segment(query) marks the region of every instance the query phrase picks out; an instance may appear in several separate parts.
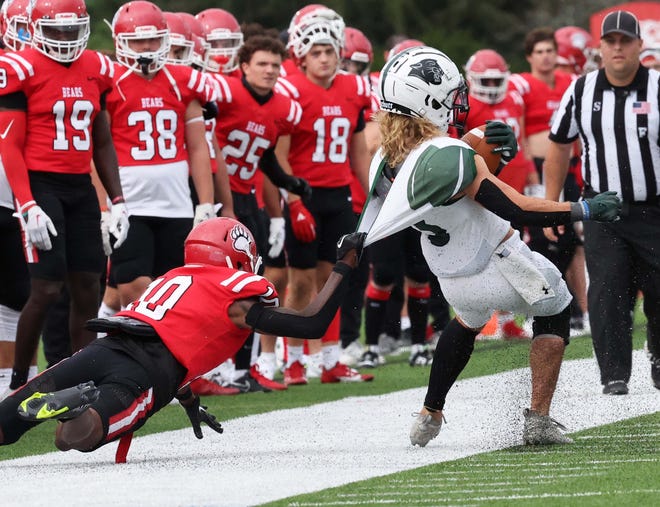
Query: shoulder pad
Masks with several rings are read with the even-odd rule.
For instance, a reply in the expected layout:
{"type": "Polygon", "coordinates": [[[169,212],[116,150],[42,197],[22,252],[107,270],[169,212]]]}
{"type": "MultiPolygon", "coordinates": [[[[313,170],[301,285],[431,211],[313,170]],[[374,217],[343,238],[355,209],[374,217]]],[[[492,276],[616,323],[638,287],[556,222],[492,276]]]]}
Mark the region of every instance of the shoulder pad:
{"type": "Polygon", "coordinates": [[[408,182],[407,192],[409,204],[412,209],[417,209],[428,203],[434,206],[439,206],[464,189],[475,179],[477,171],[474,159],[474,151],[463,143],[452,144],[443,147],[439,147],[432,144],[422,151],[418,156],[408,182]]]}

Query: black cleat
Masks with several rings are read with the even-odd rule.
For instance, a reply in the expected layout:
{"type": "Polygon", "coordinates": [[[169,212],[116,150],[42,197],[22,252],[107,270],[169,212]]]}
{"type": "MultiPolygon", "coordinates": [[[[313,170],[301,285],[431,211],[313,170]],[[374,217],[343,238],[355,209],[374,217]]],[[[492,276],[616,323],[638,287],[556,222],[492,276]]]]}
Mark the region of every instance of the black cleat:
{"type": "Polygon", "coordinates": [[[98,399],[100,393],[99,389],[95,386],[93,380],[73,387],[50,393],[43,393],[37,392],[21,402],[17,410],[19,417],[25,420],[32,421],[42,421],[50,419],[71,419],[76,417],[86,410],[92,403],[98,399]]]}
{"type": "Polygon", "coordinates": [[[627,395],[629,391],[628,387],[626,382],[622,380],[618,380],[616,381],[611,381],[606,384],[603,388],[603,394],[612,395],[627,395]]]}

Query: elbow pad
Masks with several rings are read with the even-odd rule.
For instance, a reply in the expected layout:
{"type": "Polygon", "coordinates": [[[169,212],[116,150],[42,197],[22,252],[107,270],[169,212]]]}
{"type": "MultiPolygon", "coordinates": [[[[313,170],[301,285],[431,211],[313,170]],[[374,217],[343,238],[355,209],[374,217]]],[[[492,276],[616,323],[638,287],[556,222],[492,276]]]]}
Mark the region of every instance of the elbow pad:
{"type": "Polygon", "coordinates": [[[508,221],[524,225],[544,227],[549,227],[566,224],[573,221],[570,211],[552,212],[527,211],[522,209],[509,198],[499,187],[489,180],[483,180],[474,199],[489,210],[508,221]]]}

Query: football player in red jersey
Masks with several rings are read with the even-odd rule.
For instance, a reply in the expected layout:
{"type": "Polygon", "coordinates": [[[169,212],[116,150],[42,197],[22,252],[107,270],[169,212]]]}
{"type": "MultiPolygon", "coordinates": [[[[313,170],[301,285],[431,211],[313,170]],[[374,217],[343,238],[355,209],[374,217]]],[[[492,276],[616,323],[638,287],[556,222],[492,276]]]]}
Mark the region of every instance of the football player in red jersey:
{"type": "Polygon", "coordinates": [[[110,199],[115,203],[109,229],[121,244],[128,231],[128,221],[117,170],[117,161],[106,118],[100,111],[104,109],[106,96],[111,88],[113,68],[109,59],[98,53],[86,50],[89,33],[89,17],[83,0],[36,0],[30,3],[29,16],[32,48],[4,55],[0,60],[0,73],[3,77],[0,100],[0,128],[3,133],[0,151],[25,233],[25,251],[31,275],[31,292],[18,323],[15,360],[10,387],[14,390],[25,383],[48,309],[58,299],[64,283],[68,283],[71,296],[70,330],[73,350],[80,349],[96,336],[83,328],[84,322],[96,314],[98,306],[99,280],[103,262],[99,205],[90,176],[92,157],[110,199]]]}
{"type": "MultiPolygon", "coordinates": [[[[557,57],[557,43],[552,28],[537,28],[527,34],[524,44],[526,58],[530,65],[530,72],[511,75],[510,81],[513,86],[522,96],[525,104],[525,125],[522,146],[525,152],[533,161],[542,183],[542,167],[550,142],[548,135],[552,121],[563,94],[573,80],[574,76],[556,69],[557,57]]],[[[539,227],[529,227],[530,240],[529,245],[531,249],[540,253],[549,258],[566,277],[572,292],[582,294],[585,287],[580,288],[581,283],[573,284],[570,277],[580,279],[579,275],[574,277],[570,272],[584,269],[584,262],[574,261],[576,250],[583,244],[573,227],[566,227],[566,233],[560,236],[558,241],[552,245],[539,227]]],[[[574,170],[566,180],[564,188],[565,198],[569,200],[579,197],[579,190],[574,170]]],[[[537,190],[539,196],[544,196],[543,187],[539,186],[537,190]]],[[[579,161],[579,157],[574,157],[574,165],[579,161]]]]}
{"type": "Polygon", "coordinates": [[[62,419],[55,432],[55,445],[61,450],[91,451],[109,442],[131,434],[145,424],[146,420],[176,397],[187,412],[197,438],[203,438],[199,422],[204,422],[216,431],[222,432],[220,424],[200,406],[198,397],[190,393],[189,382],[236,352],[254,328],[264,332],[319,338],[332,320],[347,289],[346,277],[358,263],[364,234],[355,233],[342,237],[337,247],[337,262],[324,286],[311,304],[301,311],[278,308],[278,294],[270,282],[257,274],[260,261],[254,239],[247,228],[235,220],[227,218],[213,218],[192,230],[185,242],[185,265],[170,271],[152,282],[144,294],[116,317],[91,321],[88,325],[109,335],[95,341],[79,353],[47,370],[0,404],[0,446],[14,443],[25,433],[46,419],[62,419]]]}
{"type": "MultiPolygon", "coordinates": [[[[242,75],[241,79],[217,73],[213,75],[218,85],[218,111],[216,133],[228,170],[236,217],[249,228],[255,237],[261,254],[266,258],[269,265],[275,263],[276,267],[284,268],[284,259],[279,264],[274,260],[280,256],[284,240],[284,220],[279,204],[268,210],[274,219],[270,225],[270,235],[261,217],[257,194],[263,188],[257,178],[261,177],[259,169],[268,176],[273,184],[297,195],[309,194],[310,190],[306,181],[285,173],[275,157],[275,146],[280,137],[289,136],[299,122],[303,111],[297,102],[284,95],[273,92],[285,52],[283,44],[278,40],[267,36],[257,35],[250,38],[238,51],[239,68],[242,75]],[[276,238],[280,245],[269,244],[269,239],[274,243],[276,238]]],[[[274,365],[270,368],[262,361],[250,368],[251,340],[248,340],[236,360],[237,370],[250,369],[250,375],[258,380],[259,384],[268,388],[281,389],[286,386],[269,381],[274,371],[274,365]],[[260,373],[260,369],[267,369],[265,376],[260,373]]],[[[274,352],[274,341],[271,337],[264,345],[268,352],[274,352]]],[[[279,203],[279,192],[274,188],[267,186],[275,193],[274,202],[279,203]]]]}
{"type": "MultiPolygon", "coordinates": [[[[0,160],[0,400],[9,387],[15,351],[16,332],[21,310],[29,296],[30,282],[27,266],[22,250],[21,227],[13,215],[15,208],[11,189],[6,177],[4,167],[0,160]]],[[[2,30],[2,40],[6,48],[13,51],[21,50],[29,40],[28,16],[27,12],[28,0],[14,0],[3,3],[0,11],[2,30]]],[[[36,358],[32,361],[28,377],[33,377],[37,374],[36,358]]],[[[0,57],[5,51],[0,50],[0,57]]]]}
{"type": "Polygon", "coordinates": [[[131,231],[122,247],[114,250],[111,256],[111,270],[118,287],[122,306],[126,305],[141,294],[153,278],[183,263],[183,241],[193,225],[214,216],[212,183],[209,154],[205,139],[201,105],[214,99],[214,93],[203,74],[187,66],[165,64],[170,48],[167,23],[161,10],[151,2],[137,0],[123,5],[114,16],[112,26],[118,62],[115,66],[114,88],[107,98],[107,111],[119,162],[121,182],[130,211],[131,231]],[[193,211],[188,175],[192,178],[200,202],[193,211]]]}
{"type": "MultiPolygon", "coordinates": [[[[310,301],[316,287],[323,286],[332,266],[332,246],[342,234],[354,230],[356,223],[351,203],[350,182],[354,171],[363,188],[367,187],[369,158],[364,135],[364,111],[370,108],[371,93],[368,78],[338,73],[340,54],[343,43],[343,22],[337,13],[326,8],[314,11],[314,15],[296,14],[289,32],[289,47],[302,72],[280,79],[278,87],[302,105],[303,111],[302,119],[290,138],[281,138],[276,148],[277,158],[284,167],[289,166],[294,175],[305,178],[313,188],[313,199],[306,205],[296,196],[288,194],[289,219],[287,223],[286,244],[290,275],[287,297],[287,307],[302,308],[310,301]]],[[[319,363],[322,356],[321,382],[331,382],[372,380],[372,375],[362,375],[339,362],[339,315],[323,339],[323,353],[310,349],[319,363]]],[[[305,384],[307,380],[302,362],[303,341],[290,340],[284,380],[290,384],[305,384]]]]}
{"type": "Polygon", "coordinates": [[[240,78],[241,74],[238,68],[238,51],[243,42],[243,34],[236,18],[228,11],[218,8],[211,8],[198,13],[195,17],[201,24],[204,31],[204,36],[208,45],[208,70],[213,73],[221,73],[227,75],[233,75],[240,78]]]}

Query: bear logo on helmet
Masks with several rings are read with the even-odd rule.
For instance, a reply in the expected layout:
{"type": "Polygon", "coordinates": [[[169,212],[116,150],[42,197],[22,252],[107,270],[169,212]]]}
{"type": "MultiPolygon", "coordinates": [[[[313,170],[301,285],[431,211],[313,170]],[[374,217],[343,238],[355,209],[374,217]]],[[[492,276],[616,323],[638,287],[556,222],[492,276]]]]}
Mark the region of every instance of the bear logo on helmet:
{"type": "Polygon", "coordinates": [[[438,85],[442,84],[442,81],[445,74],[435,59],[428,58],[411,65],[411,70],[408,75],[420,78],[421,79],[428,84],[438,85]]]}
{"type": "Polygon", "coordinates": [[[250,245],[251,241],[250,235],[244,227],[240,225],[235,225],[230,232],[230,235],[232,239],[232,245],[233,249],[239,252],[245,253],[248,257],[252,257],[251,249],[250,245]]]}

